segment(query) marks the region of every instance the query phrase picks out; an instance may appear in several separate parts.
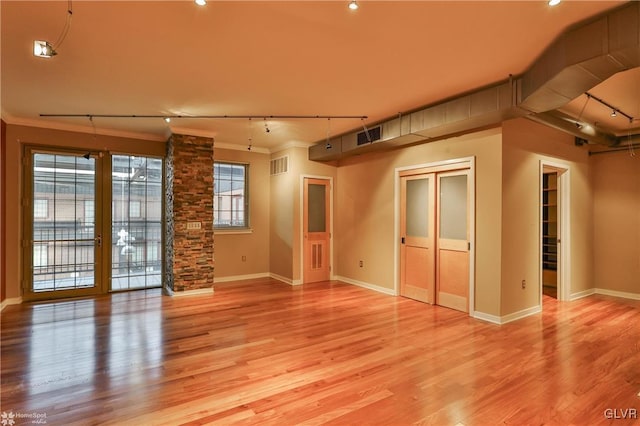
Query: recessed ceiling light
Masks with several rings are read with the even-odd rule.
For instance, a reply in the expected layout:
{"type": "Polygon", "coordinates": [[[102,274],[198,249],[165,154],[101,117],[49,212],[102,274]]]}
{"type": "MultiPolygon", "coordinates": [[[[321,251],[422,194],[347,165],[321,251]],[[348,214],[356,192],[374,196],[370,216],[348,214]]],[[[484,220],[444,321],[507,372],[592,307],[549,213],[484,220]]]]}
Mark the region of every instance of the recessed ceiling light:
{"type": "Polygon", "coordinates": [[[202,6],[206,5],[206,0],[195,0],[195,3],[198,5],[202,6]]]}
{"type": "Polygon", "coordinates": [[[352,0],[348,5],[349,9],[353,10],[357,10],[359,7],[359,6],[356,0],[352,0]]]}
{"type": "Polygon", "coordinates": [[[549,6],[554,6],[558,5],[561,1],[562,0],[549,0],[548,3],[549,6]]]}

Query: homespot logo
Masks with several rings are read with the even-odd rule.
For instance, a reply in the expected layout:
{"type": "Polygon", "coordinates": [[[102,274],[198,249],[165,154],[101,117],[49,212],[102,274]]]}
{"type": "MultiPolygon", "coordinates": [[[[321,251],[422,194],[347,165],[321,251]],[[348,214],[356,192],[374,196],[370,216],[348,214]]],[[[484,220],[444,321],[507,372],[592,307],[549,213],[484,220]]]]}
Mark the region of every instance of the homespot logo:
{"type": "Polygon", "coordinates": [[[13,426],[18,424],[19,419],[21,424],[25,419],[27,423],[34,424],[47,424],[46,413],[39,413],[35,412],[27,413],[15,412],[9,411],[11,412],[2,412],[0,415],[0,424],[3,426],[13,426]]]}
{"type": "Polygon", "coordinates": [[[608,408],[604,410],[604,415],[606,419],[638,419],[638,413],[636,408],[618,409],[620,408],[608,408]]]}

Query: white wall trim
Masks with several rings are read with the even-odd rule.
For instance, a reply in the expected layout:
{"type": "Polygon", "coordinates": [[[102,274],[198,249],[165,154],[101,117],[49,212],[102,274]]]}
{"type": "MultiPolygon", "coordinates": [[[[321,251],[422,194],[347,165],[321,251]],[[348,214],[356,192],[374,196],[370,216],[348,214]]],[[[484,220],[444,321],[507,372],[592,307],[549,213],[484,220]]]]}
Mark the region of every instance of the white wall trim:
{"type": "Polygon", "coordinates": [[[168,288],[165,288],[167,295],[174,297],[200,296],[203,295],[214,295],[214,287],[209,288],[197,289],[181,291],[174,291],[168,288]]]}
{"type": "Polygon", "coordinates": [[[597,294],[616,297],[627,299],[636,300],[640,300],[640,293],[623,292],[621,291],[612,290],[599,288],[595,288],[594,292],[597,294]]]}
{"type": "Polygon", "coordinates": [[[502,324],[501,319],[501,317],[485,313],[479,311],[475,311],[471,316],[476,319],[482,320],[488,322],[499,325],[502,324]]]}
{"type": "Polygon", "coordinates": [[[335,279],[346,283],[361,287],[381,293],[388,295],[395,296],[397,295],[394,289],[383,287],[373,284],[344,277],[340,276],[336,276],[335,279]]]}
{"type": "Polygon", "coordinates": [[[22,302],[22,297],[17,297],[15,298],[7,298],[3,301],[0,304],[0,312],[6,307],[10,305],[14,305],[21,304],[22,302]]]}
{"type": "MultiPolygon", "coordinates": [[[[558,188],[557,201],[557,223],[558,227],[557,234],[559,240],[558,249],[558,263],[557,276],[558,300],[565,301],[571,300],[571,224],[571,196],[570,192],[571,184],[571,171],[569,165],[564,163],[556,162],[554,158],[540,160],[539,169],[539,236],[538,240],[539,250],[539,260],[538,264],[542,265],[542,204],[542,185],[544,169],[549,168],[556,170],[558,174],[557,183],[558,188]]],[[[539,282],[540,300],[542,300],[543,281],[542,274],[542,266],[540,266],[539,282]]]]}
{"type": "Polygon", "coordinates": [[[266,272],[264,273],[258,273],[252,274],[240,275],[221,277],[214,277],[214,284],[219,283],[237,281],[253,279],[264,278],[271,278],[271,274],[266,272]]]}
{"type": "Polygon", "coordinates": [[[595,295],[595,289],[588,289],[586,290],[571,294],[570,299],[568,300],[572,301],[576,300],[593,295],[594,293],[595,295]]]}

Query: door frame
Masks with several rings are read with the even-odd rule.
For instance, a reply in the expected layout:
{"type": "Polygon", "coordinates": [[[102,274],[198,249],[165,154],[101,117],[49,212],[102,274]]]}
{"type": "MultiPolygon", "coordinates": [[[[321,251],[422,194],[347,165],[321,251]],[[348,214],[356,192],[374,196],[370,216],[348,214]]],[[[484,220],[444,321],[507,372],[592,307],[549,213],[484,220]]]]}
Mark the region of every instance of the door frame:
{"type": "Polygon", "coordinates": [[[320,175],[301,174],[299,180],[299,212],[298,216],[299,224],[299,262],[300,280],[292,279],[292,285],[299,285],[304,283],[304,230],[304,191],[305,179],[317,179],[329,181],[329,219],[330,223],[329,230],[329,254],[328,254],[330,273],[329,279],[334,281],[335,275],[333,266],[334,240],[334,218],[333,195],[333,177],[320,175]]]}
{"type": "Polygon", "coordinates": [[[543,259],[542,234],[543,201],[542,197],[543,179],[544,170],[551,170],[557,172],[557,207],[558,211],[557,216],[557,224],[558,228],[557,232],[559,241],[558,245],[557,300],[562,301],[569,301],[571,298],[571,290],[570,286],[571,280],[571,239],[570,192],[571,170],[568,164],[560,163],[553,160],[541,159],[539,165],[539,231],[538,242],[539,254],[538,258],[539,278],[539,299],[540,307],[542,307],[543,293],[542,263],[543,259]]]}
{"type": "Polygon", "coordinates": [[[475,231],[476,215],[475,200],[476,196],[475,171],[475,156],[418,164],[395,168],[394,181],[394,293],[397,297],[400,293],[399,289],[400,281],[400,219],[400,193],[401,187],[400,176],[401,172],[413,171],[417,174],[432,172],[442,172],[463,169],[469,169],[469,240],[470,244],[469,257],[469,290],[468,294],[469,298],[469,316],[475,316],[475,264],[476,260],[475,251],[475,231]]]}
{"type": "Polygon", "coordinates": [[[21,232],[22,260],[22,266],[21,287],[24,301],[65,299],[63,298],[90,296],[107,293],[108,287],[108,250],[104,250],[111,243],[110,230],[106,225],[104,210],[105,203],[110,206],[110,200],[106,198],[109,191],[105,191],[108,180],[104,175],[105,166],[110,168],[110,164],[101,151],[90,151],[90,156],[96,159],[95,178],[95,232],[102,237],[101,247],[96,250],[94,276],[96,282],[94,287],[86,289],[76,289],[40,292],[33,292],[33,280],[31,264],[33,254],[31,241],[33,237],[33,208],[32,204],[33,194],[33,154],[38,153],[83,157],[88,150],[53,146],[33,145],[23,145],[22,170],[23,179],[21,199],[21,217],[24,225],[21,232]]]}

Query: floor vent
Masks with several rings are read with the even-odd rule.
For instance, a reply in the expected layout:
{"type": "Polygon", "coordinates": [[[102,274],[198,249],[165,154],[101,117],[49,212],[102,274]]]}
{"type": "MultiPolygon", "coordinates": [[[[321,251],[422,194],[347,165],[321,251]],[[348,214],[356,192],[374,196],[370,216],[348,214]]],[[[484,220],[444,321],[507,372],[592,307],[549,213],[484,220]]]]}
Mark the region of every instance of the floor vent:
{"type": "Polygon", "coordinates": [[[282,157],[277,158],[270,160],[270,175],[272,176],[282,174],[288,172],[289,158],[287,155],[282,157]]]}

